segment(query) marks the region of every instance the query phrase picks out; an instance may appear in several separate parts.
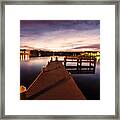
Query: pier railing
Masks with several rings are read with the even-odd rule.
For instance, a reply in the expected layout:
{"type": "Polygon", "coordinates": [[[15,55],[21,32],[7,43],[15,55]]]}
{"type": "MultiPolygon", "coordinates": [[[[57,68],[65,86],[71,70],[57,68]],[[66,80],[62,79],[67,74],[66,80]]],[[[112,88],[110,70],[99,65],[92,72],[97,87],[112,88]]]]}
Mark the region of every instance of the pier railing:
{"type": "MultiPolygon", "coordinates": [[[[66,69],[68,71],[73,74],[81,74],[79,73],[84,74],[95,74],[96,62],[96,58],[92,56],[68,56],[64,57],[64,60],[58,60],[57,56],[55,61],[61,61],[66,69]]],[[[53,61],[52,57],[51,60],[52,61],[53,61]]]]}

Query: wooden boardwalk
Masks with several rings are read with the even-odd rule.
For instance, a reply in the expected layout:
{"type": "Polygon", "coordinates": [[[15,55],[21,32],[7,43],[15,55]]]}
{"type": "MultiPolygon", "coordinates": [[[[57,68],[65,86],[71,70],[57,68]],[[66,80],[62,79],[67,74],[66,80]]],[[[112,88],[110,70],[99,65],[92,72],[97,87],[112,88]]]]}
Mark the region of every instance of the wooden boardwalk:
{"type": "Polygon", "coordinates": [[[56,61],[50,61],[52,62],[48,62],[48,64],[38,76],[35,80],[26,91],[27,92],[21,93],[21,99],[28,100],[84,100],[86,99],[82,92],[77,86],[75,82],[72,77],[62,64],[62,62],[56,61]]]}

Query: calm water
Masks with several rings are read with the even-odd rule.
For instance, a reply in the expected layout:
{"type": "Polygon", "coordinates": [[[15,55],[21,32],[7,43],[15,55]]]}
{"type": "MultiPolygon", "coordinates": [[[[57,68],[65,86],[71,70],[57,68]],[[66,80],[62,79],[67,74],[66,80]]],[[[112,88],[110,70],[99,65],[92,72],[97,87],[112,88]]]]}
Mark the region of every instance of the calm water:
{"type": "MultiPolygon", "coordinates": [[[[27,89],[30,85],[35,79],[42,70],[43,66],[44,68],[48,62],[49,60],[50,62],[50,57],[34,57],[30,58],[27,56],[22,57],[21,55],[20,73],[20,84],[25,86],[27,89]]],[[[99,62],[97,62],[95,74],[72,74],[73,77],[76,83],[86,97],[87,99],[92,100],[99,100],[100,98],[100,66],[99,62]]],[[[63,60],[64,57],[60,57],[57,59],[62,60],[63,60]]],[[[74,65],[73,63],[72,65],[74,65]]]]}

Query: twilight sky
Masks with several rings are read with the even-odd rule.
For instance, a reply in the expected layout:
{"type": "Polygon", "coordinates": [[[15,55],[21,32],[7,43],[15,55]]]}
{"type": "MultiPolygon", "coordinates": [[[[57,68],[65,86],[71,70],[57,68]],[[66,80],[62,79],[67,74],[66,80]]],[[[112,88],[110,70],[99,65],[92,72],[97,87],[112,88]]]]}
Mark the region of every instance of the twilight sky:
{"type": "Polygon", "coordinates": [[[98,20],[21,20],[20,23],[20,46],[21,48],[32,49],[51,50],[54,51],[83,51],[92,50],[99,51],[100,49],[100,21],[98,20]]]}

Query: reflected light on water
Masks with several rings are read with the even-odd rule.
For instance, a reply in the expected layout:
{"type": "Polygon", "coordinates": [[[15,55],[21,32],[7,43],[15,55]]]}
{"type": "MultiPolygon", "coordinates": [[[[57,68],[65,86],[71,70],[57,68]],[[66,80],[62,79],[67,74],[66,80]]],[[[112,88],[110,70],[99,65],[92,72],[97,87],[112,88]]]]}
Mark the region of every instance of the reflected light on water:
{"type": "Polygon", "coordinates": [[[26,61],[30,59],[29,55],[20,55],[20,60],[23,61],[25,60],[26,61]]]}
{"type": "Polygon", "coordinates": [[[96,56],[96,61],[99,62],[100,60],[100,56],[96,56]]]}

